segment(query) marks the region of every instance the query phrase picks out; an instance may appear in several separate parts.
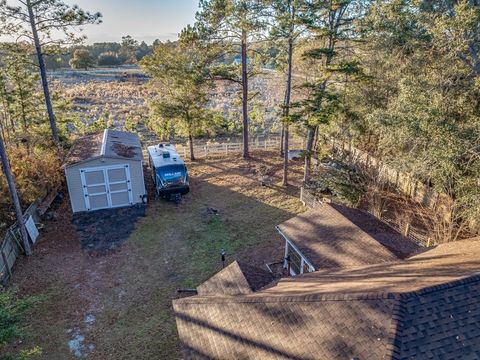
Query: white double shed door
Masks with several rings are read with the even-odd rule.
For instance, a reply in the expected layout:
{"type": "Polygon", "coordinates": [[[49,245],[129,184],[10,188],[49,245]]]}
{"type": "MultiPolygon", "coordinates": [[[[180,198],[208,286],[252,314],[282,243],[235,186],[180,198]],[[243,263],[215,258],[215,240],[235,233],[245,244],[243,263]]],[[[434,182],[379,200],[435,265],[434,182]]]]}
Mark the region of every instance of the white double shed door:
{"type": "Polygon", "coordinates": [[[86,210],[95,210],[128,206],[133,204],[132,188],[130,172],[130,168],[128,164],[123,165],[115,165],[100,167],[88,168],[80,169],[81,178],[85,203],[86,210]]]}

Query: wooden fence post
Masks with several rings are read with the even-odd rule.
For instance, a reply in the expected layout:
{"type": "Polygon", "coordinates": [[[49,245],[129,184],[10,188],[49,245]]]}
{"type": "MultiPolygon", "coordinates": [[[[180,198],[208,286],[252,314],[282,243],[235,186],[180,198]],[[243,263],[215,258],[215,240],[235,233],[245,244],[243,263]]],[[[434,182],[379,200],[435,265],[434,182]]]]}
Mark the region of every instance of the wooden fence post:
{"type": "Polygon", "coordinates": [[[228,155],[228,143],[226,143],[225,146],[225,154],[228,155]]]}
{"type": "Polygon", "coordinates": [[[12,275],[11,270],[8,263],[8,260],[5,254],[3,246],[2,245],[1,254],[8,276],[9,278],[10,279],[12,275]]]}
{"type": "Polygon", "coordinates": [[[410,228],[411,224],[409,223],[407,223],[404,230],[404,236],[407,237],[408,237],[410,230],[410,228]]]}
{"type": "Polygon", "coordinates": [[[207,149],[208,145],[205,145],[204,148],[205,152],[204,156],[205,154],[205,159],[207,159],[208,155],[208,147],[207,149]]]}
{"type": "Polygon", "coordinates": [[[428,237],[427,240],[427,247],[431,247],[431,237],[428,237]]]}

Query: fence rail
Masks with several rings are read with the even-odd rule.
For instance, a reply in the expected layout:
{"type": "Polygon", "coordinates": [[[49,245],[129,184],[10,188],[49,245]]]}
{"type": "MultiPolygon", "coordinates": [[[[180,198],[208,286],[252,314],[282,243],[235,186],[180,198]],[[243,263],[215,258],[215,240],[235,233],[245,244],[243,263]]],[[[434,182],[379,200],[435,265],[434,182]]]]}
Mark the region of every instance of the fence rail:
{"type": "MultiPolygon", "coordinates": [[[[12,270],[18,256],[24,252],[18,222],[15,222],[7,231],[0,245],[0,283],[4,286],[8,284],[12,274],[12,270]]],[[[37,211],[39,202],[38,201],[31,204],[28,209],[24,213],[24,221],[25,223],[31,216],[35,224],[40,221],[39,216],[37,211]]]]}
{"type": "MultiPolygon", "coordinates": [[[[339,140],[331,139],[331,147],[348,158],[351,163],[357,164],[366,167],[371,167],[377,170],[381,179],[397,189],[401,193],[407,196],[417,203],[430,209],[439,209],[448,206],[452,199],[446,194],[440,193],[436,191],[431,187],[416,179],[414,175],[394,169],[388,166],[380,160],[372,156],[368,153],[354,147],[350,141],[349,143],[339,140]]],[[[447,215],[449,211],[443,211],[447,215]]]]}
{"type": "MultiPolygon", "coordinates": [[[[200,159],[202,158],[206,159],[211,155],[226,155],[238,153],[243,153],[243,143],[235,142],[216,142],[214,143],[205,143],[207,144],[194,143],[193,148],[195,157],[200,159]]],[[[249,150],[275,150],[280,148],[280,138],[270,138],[272,139],[254,140],[249,143],[249,150]]],[[[190,151],[189,144],[180,143],[175,145],[177,152],[185,158],[189,157],[190,151]]],[[[289,143],[289,149],[304,149],[304,140],[296,139],[291,139],[289,143]]],[[[146,142],[145,146],[157,145],[159,142],[146,142]]],[[[144,158],[148,157],[146,150],[144,150],[144,158]]]]}
{"type": "MultiPolygon", "coordinates": [[[[403,235],[414,241],[420,245],[425,246],[429,246],[433,245],[432,241],[427,232],[423,229],[418,228],[409,223],[399,221],[393,218],[384,216],[379,217],[369,211],[366,211],[374,217],[403,235]]],[[[310,208],[314,209],[320,207],[322,203],[332,201],[329,199],[320,199],[313,193],[308,189],[302,187],[301,189],[300,198],[304,205],[310,208]]]]}

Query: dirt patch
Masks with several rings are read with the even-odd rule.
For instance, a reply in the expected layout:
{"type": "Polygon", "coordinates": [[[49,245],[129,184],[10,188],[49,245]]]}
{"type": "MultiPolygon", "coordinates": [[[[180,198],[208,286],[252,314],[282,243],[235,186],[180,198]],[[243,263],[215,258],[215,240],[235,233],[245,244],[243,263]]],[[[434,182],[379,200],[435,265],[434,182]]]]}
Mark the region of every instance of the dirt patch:
{"type": "Polygon", "coordinates": [[[146,215],[146,206],[142,205],[135,205],[135,206],[124,208],[100,210],[93,212],[74,214],[72,222],[80,240],[82,249],[90,251],[94,251],[104,253],[114,249],[122,244],[130,235],[134,231],[136,221],[146,215]]]}

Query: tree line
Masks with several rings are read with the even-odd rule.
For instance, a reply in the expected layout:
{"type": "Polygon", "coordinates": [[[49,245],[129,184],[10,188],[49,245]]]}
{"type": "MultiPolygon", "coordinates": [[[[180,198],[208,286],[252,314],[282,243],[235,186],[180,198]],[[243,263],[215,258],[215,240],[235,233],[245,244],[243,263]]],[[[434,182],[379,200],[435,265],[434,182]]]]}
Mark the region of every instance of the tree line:
{"type": "Polygon", "coordinates": [[[330,137],[340,137],[405,171],[415,174],[419,179],[451,197],[449,229],[450,238],[455,238],[468,227],[474,230],[480,211],[480,105],[479,101],[480,47],[480,3],[475,0],[389,0],[385,1],[349,0],[200,0],[195,24],[182,30],[178,46],[157,48],[141,63],[161,89],[168,85],[168,90],[151,103],[151,110],[160,122],[174,119],[174,125],[187,130],[189,138],[207,125],[212,116],[204,116],[209,93],[221,81],[236,85],[239,94],[243,133],[243,158],[249,158],[249,124],[251,120],[251,101],[257,95],[251,92],[250,80],[265,71],[264,63],[274,64],[278,72],[284,76],[284,101],[278,104],[278,117],[282,125],[282,154],[284,158],[283,184],[288,186],[288,141],[292,130],[306,138],[304,183],[311,180],[311,159],[320,140],[330,137]],[[233,54],[238,61],[227,63],[221,60],[233,54]],[[272,53],[265,49],[275,49],[275,61],[271,61],[272,53]],[[192,94],[193,98],[181,94],[192,94]]]}
{"type": "MultiPolygon", "coordinates": [[[[220,82],[237,88],[243,140],[243,158],[249,158],[250,129],[255,116],[252,103],[257,95],[251,88],[252,80],[270,70],[283,76],[283,99],[277,107],[282,139],[281,153],[284,162],[283,185],[288,186],[288,164],[289,139],[293,133],[306,138],[304,182],[309,184],[312,174],[312,159],[321,140],[331,137],[342,138],[405,171],[416,174],[417,178],[451,197],[451,237],[477,224],[480,213],[480,146],[480,80],[480,3],[475,0],[392,0],[382,1],[360,0],[200,0],[195,23],[183,29],[177,42],[146,46],[127,36],[120,44],[109,43],[78,47],[84,39],[73,30],[79,26],[101,22],[101,14],[88,12],[57,0],[16,0],[16,7],[0,1],[1,33],[19,36],[15,44],[4,44],[0,50],[0,94],[1,101],[0,130],[5,149],[22,149],[10,152],[54,162],[66,139],[67,106],[57,94],[51,94],[46,74],[47,60],[65,48],[75,49],[71,63],[81,68],[82,51],[98,62],[101,54],[139,63],[152,78],[151,85],[157,89],[159,96],[149,101],[151,124],[163,137],[179,134],[188,137],[191,145],[196,136],[207,134],[225,119],[208,105],[220,82]],[[64,33],[63,38],[52,37],[52,31],[64,33]]],[[[190,156],[195,157],[192,146],[190,156]]]]}

